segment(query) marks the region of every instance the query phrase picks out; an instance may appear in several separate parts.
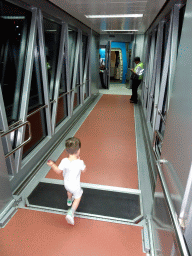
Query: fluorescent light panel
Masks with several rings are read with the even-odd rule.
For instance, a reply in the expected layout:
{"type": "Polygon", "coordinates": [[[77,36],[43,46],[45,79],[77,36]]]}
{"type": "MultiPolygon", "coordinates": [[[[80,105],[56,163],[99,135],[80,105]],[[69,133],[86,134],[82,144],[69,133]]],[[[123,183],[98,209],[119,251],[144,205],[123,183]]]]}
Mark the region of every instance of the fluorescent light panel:
{"type": "Polygon", "coordinates": [[[25,19],[25,16],[0,16],[0,18],[7,19],[15,20],[18,19],[25,19]]]}
{"type": "Polygon", "coordinates": [[[130,32],[139,31],[137,30],[103,30],[101,31],[114,32],[130,32]]]}
{"type": "Polygon", "coordinates": [[[113,15],[85,15],[86,18],[121,18],[136,17],[143,17],[143,14],[119,14],[115,15],[115,14],[113,15]]]}

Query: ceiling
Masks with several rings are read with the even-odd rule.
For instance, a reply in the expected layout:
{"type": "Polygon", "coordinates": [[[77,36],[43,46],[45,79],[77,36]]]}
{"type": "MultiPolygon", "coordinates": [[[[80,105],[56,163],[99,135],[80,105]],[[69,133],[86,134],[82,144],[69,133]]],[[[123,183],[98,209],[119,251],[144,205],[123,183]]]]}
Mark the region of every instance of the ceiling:
{"type": "Polygon", "coordinates": [[[53,3],[80,21],[100,34],[106,34],[107,32],[101,30],[139,30],[136,32],[125,32],[128,33],[144,33],[148,28],[166,1],[167,0],[49,0],[53,3]],[[135,18],[93,18],[95,19],[86,18],[85,15],[106,15],[109,14],[143,14],[143,17],[135,18]]]}

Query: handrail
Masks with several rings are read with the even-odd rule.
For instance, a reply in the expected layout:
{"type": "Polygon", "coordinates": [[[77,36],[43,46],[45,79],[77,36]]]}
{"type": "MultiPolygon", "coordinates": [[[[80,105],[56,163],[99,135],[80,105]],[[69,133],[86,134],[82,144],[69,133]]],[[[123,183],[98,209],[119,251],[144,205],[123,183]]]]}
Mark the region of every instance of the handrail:
{"type": "MultiPolygon", "coordinates": [[[[11,129],[5,132],[3,132],[0,134],[2,138],[3,137],[16,130],[20,128],[25,125],[28,125],[29,129],[29,136],[27,140],[22,143],[22,144],[18,146],[14,149],[5,155],[5,158],[9,157],[12,154],[19,149],[25,145],[31,140],[32,136],[31,129],[31,125],[29,121],[26,121],[16,127],[14,127],[11,129]]],[[[16,123],[21,122],[23,121],[19,121],[16,123]]]]}
{"type": "Polygon", "coordinates": [[[75,90],[73,89],[71,89],[71,90],[60,95],[58,98],[59,99],[63,97],[68,94],[69,94],[75,90]]]}
{"type": "Polygon", "coordinates": [[[175,230],[178,241],[179,247],[181,251],[181,255],[186,256],[190,256],[188,252],[187,246],[186,246],[182,231],[182,230],[179,223],[177,214],[176,213],[168,188],[165,180],[163,172],[162,172],[160,164],[163,164],[169,162],[166,160],[157,160],[156,163],[160,179],[165,197],[169,210],[170,214],[175,230]]]}
{"type": "Polygon", "coordinates": [[[68,94],[69,94],[75,90],[73,89],[67,92],[65,92],[60,95],[59,96],[56,101],[55,99],[51,101],[50,100],[50,104],[58,102],[57,101],[57,100],[63,97],[68,94]]]}
{"type": "Polygon", "coordinates": [[[68,92],[66,92],[64,93],[59,96],[58,99],[59,99],[70,93],[72,90],[68,92]]]}
{"type": "Polygon", "coordinates": [[[27,114],[27,118],[35,114],[41,110],[49,106],[47,105],[46,105],[39,107],[39,108],[32,112],[28,115],[27,114]]]}
{"type": "Polygon", "coordinates": [[[8,127],[10,131],[10,127],[11,128],[17,125],[18,124],[22,123],[22,121],[20,120],[16,122],[15,122],[8,127]]]}
{"type": "Polygon", "coordinates": [[[51,102],[50,100],[50,104],[58,102],[56,100],[52,100],[51,102]]]}

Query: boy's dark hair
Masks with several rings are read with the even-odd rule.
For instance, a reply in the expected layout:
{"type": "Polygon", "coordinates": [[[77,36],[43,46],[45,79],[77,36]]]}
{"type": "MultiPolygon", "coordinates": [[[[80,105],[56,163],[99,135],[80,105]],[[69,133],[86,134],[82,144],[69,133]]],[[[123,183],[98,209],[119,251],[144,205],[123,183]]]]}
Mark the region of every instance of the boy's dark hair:
{"type": "Polygon", "coordinates": [[[136,57],[135,56],[134,61],[139,61],[140,63],[140,57],[136,57]]]}
{"type": "Polygon", "coordinates": [[[67,139],[65,143],[66,151],[70,154],[76,154],[77,152],[81,147],[81,143],[79,139],[74,137],[67,139]]]}

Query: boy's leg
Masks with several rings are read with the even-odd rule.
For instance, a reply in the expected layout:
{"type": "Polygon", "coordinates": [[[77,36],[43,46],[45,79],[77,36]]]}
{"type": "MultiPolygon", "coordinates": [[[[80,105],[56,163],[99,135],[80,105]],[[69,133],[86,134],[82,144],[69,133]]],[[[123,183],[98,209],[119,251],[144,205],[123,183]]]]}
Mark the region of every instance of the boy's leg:
{"type": "Polygon", "coordinates": [[[74,199],[72,206],[72,208],[73,214],[75,212],[78,207],[81,200],[81,197],[77,199],[74,199]]]}
{"type": "Polygon", "coordinates": [[[73,194],[67,191],[67,197],[68,195],[67,204],[69,206],[73,205],[72,204],[72,196],[73,194]]]}
{"type": "Polygon", "coordinates": [[[74,225],[74,214],[79,205],[80,201],[81,201],[81,197],[83,193],[83,190],[80,188],[78,188],[73,194],[74,198],[75,198],[72,205],[71,209],[69,210],[67,214],[66,219],[68,223],[74,225]]]}
{"type": "Polygon", "coordinates": [[[66,219],[69,224],[74,225],[74,214],[79,205],[80,201],[81,201],[81,197],[77,199],[74,199],[74,201],[71,208],[68,212],[66,216],[66,219]]]}
{"type": "Polygon", "coordinates": [[[71,201],[72,197],[72,193],[71,193],[67,191],[68,200],[69,198],[71,201]]]}
{"type": "Polygon", "coordinates": [[[66,219],[69,224],[74,225],[74,214],[79,205],[80,201],[81,201],[81,197],[77,199],[74,199],[74,201],[71,208],[68,212],[66,216],[66,219]]]}

